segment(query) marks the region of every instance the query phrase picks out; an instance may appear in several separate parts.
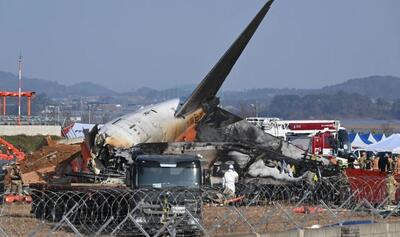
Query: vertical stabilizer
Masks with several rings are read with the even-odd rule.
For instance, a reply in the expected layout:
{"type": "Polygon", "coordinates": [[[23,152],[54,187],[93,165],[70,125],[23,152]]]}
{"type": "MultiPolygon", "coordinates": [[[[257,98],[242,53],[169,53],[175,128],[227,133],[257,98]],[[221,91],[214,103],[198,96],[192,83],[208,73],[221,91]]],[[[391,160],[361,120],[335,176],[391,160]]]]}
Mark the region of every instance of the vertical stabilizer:
{"type": "Polygon", "coordinates": [[[253,35],[267,13],[269,11],[270,7],[274,0],[269,0],[262,8],[246,28],[234,42],[230,47],[192,93],[183,105],[175,114],[175,116],[182,116],[188,113],[192,112],[201,106],[201,104],[214,98],[221,86],[253,35]]]}

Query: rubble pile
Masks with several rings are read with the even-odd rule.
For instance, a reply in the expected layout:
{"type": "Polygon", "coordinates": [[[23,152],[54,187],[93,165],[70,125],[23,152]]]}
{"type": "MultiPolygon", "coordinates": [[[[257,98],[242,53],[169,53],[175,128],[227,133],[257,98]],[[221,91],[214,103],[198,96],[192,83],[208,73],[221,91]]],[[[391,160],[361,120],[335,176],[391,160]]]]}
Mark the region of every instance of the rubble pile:
{"type": "Polygon", "coordinates": [[[75,145],[59,144],[54,141],[47,139],[47,144],[31,154],[27,154],[26,159],[21,162],[21,167],[22,177],[24,184],[40,183],[44,183],[51,179],[56,178],[57,174],[61,174],[68,168],[70,162],[81,155],[81,150],[80,145],[75,145]]]}

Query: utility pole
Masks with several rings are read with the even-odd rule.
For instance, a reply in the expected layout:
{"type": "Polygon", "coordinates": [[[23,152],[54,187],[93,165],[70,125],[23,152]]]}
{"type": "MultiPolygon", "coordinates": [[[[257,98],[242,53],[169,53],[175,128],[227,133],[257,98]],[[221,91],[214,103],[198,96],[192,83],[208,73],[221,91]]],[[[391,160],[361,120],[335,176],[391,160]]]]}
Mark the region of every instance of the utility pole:
{"type": "Polygon", "coordinates": [[[20,53],[18,60],[18,81],[19,79],[18,86],[18,124],[20,127],[21,123],[21,95],[22,77],[22,54],[20,53]]]}

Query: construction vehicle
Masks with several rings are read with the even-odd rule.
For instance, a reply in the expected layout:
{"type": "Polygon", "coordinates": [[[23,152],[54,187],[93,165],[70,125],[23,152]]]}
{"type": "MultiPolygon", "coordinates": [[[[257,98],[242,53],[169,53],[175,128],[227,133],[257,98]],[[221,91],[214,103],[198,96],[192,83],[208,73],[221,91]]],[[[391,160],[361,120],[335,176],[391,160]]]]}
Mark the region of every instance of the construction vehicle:
{"type": "Polygon", "coordinates": [[[25,202],[30,203],[32,198],[23,191],[23,194],[11,193],[11,178],[9,177],[9,173],[12,168],[16,163],[25,160],[25,153],[19,149],[9,142],[2,138],[0,138],[0,187],[1,193],[5,193],[4,194],[1,201],[3,201],[6,203],[21,202],[25,202]]]}
{"type": "Polygon", "coordinates": [[[282,120],[278,118],[250,117],[245,120],[259,127],[267,133],[277,137],[279,137],[301,148],[309,151],[309,153],[317,155],[321,154],[325,156],[333,155],[337,156],[346,157],[350,152],[351,147],[348,140],[348,134],[345,128],[340,125],[340,121],[336,120],[282,120]]]}
{"type": "Polygon", "coordinates": [[[20,161],[24,159],[25,159],[25,153],[20,150],[17,148],[15,146],[4,139],[0,137],[0,160],[16,160],[20,161]]]}

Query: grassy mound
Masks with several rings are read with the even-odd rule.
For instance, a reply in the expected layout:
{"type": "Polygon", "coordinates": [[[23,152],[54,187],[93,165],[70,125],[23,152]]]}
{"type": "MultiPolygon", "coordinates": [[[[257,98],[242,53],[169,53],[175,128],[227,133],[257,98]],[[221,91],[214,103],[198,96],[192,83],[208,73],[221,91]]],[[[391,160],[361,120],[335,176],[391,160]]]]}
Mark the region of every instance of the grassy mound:
{"type": "MultiPolygon", "coordinates": [[[[46,143],[46,142],[45,138],[48,136],[39,135],[33,136],[19,135],[15,135],[17,136],[2,136],[2,138],[9,142],[19,149],[25,152],[25,153],[29,153],[35,151],[46,143]]],[[[61,138],[56,136],[51,136],[52,140],[57,140],[61,138]]]]}

